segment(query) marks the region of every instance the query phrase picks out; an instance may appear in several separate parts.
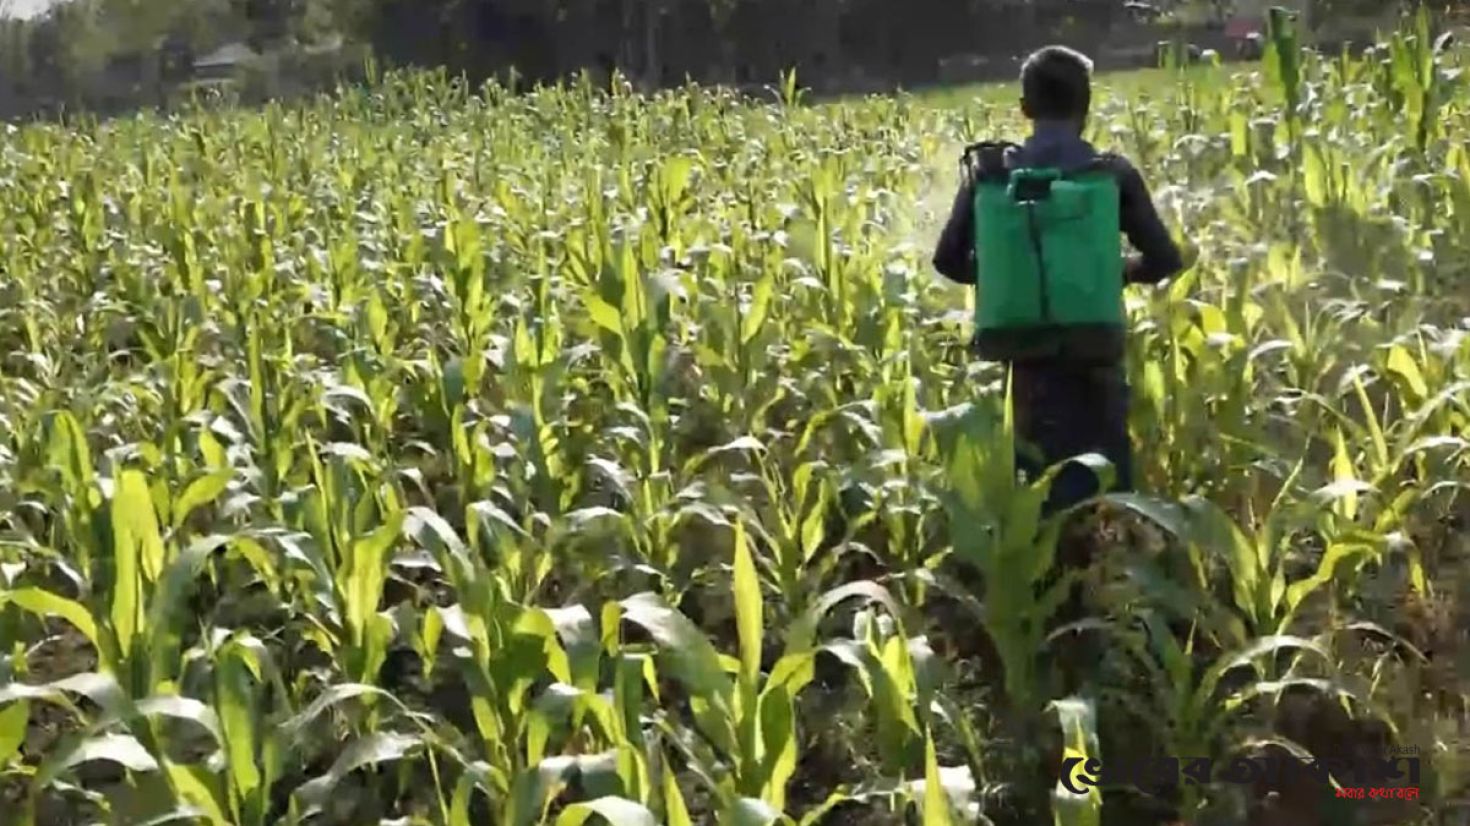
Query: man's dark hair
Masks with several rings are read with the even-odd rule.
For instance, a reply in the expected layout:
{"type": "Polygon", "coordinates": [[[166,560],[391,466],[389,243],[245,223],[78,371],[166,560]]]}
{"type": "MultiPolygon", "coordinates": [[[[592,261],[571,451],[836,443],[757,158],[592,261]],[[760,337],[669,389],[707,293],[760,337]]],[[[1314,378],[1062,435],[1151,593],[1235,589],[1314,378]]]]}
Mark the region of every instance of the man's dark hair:
{"type": "Polygon", "coordinates": [[[1033,53],[1023,65],[1021,74],[1024,112],[1031,119],[1052,120],[1076,120],[1086,117],[1090,106],[1092,62],[1081,53],[1063,46],[1048,46],[1033,53]]]}

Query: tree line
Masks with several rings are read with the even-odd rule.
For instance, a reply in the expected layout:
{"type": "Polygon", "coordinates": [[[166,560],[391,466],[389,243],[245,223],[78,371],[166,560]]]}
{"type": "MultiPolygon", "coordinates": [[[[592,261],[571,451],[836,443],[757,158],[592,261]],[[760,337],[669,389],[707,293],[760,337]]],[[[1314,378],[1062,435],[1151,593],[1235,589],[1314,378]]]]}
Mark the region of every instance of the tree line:
{"type": "MultiPolygon", "coordinates": [[[[691,81],[745,86],[771,83],[783,72],[794,68],[803,84],[820,91],[870,91],[1011,76],[1017,58],[1042,42],[1062,41],[1080,45],[1106,66],[1152,60],[1150,49],[1162,37],[1180,36],[1219,47],[1219,24],[1234,0],[813,0],[65,0],[39,19],[0,21],[0,117],[56,108],[118,109],[166,101],[168,92],[191,80],[198,57],[227,43],[240,42],[267,59],[240,67],[246,82],[258,81],[267,96],[292,86],[306,91],[359,69],[367,52],[383,65],[441,66],[474,82],[497,76],[522,83],[546,82],[586,72],[605,79],[615,70],[647,89],[691,81]]],[[[1299,0],[1335,11],[1365,0],[1299,0]]]]}

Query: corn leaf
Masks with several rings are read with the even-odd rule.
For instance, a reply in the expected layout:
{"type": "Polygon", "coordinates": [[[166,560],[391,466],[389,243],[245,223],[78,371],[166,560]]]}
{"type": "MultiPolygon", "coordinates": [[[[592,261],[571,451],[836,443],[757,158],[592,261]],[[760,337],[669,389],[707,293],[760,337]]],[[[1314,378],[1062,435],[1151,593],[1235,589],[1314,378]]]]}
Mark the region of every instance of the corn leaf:
{"type": "Polygon", "coordinates": [[[184,802],[199,812],[214,826],[230,826],[237,822],[227,815],[218,784],[218,778],[207,770],[204,766],[194,765],[182,765],[165,760],[164,765],[171,782],[184,802]]]}
{"type": "Polygon", "coordinates": [[[670,672],[698,696],[713,699],[720,699],[728,703],[733,687],[720,663],[719,656],[703,632],[685,617],[667,606],[655,594],[645,593],[621,601],[624,619],[642,627],[659,643],[661,656],[668,661],[670,672]]]}
{"type": "Polygon", "coordinates": [[[922,808],[922,826],[951,826],[954,822],[950,800],[942,782],[935,746],[932,736],[925,736],[925,766],[924,789],[922,808]]]}
{"type": "Polygon", "coordinates": [[[24,588],[0,593],[0,604],[10,603],[39,616],[59,616],[70,624],[101,652],[98,630],[91,613],[79,603],[38,588],[24,588]]]}
{"type": "Polygon", "coordinates": [[[325,804],[327,797],[341,780],[352,772],[361,767],[399,760],[423,744],[420,737],[389,732],[376,732],[356,739],[345,748],[333,763],[327,773],[304,784],[294,792],[308,807],[317,808],[325,804]]]}
{"type": "Polygon", "coordinates": [[[736,520],[734,527],[734,560],[733,593],[739,642],[742,680],[751,686],[758,682],[763,640],[763,602],[760,583],[743,522],[736,520]]]}
{"type": "Polygon", "coordinates": [[[145,628],[144,604],[147,584],[157,579],[164,566],[164,551],[146,478],[137,470],[125,470],[118,476],[111,506],[115,576],[110,618],[120,654],[125,657],[131,656],[134,638],[145,628]]]}
{"type": "Polygon", "coordinates": [[[159,765],[156,759],[133,737],[121,734],[105,734],[78,740],[71,745],[49,755],[38,770],[35,781],[36,787],[43,788],[57,778],[61,772],[84,763],[102,761],[113,763],[133,772],[149,772],[158,770],[159,765]]]}
{"type": "Polygon", "coordinates": [[[174,503],[172,525],[175,529],[181,527],[193,511],[216,500],[226,490],[233,475],[233,470],[226,468],[202,476],[190,483],[174,503]]]}
{"type": "Polygon", "coordinates": [[[28,701],[23,700],[12,703],[0,711],[0,767],[6,767],[17,753],[25,739],[27,727],[30,719],[30,705],[28,701]]]}
{"type": "Polygon", "coordinates": [[[782,820],[782,813],[764,801],[747,797],[736,799],[719,820],[720,826],[769,826],[782,820]]]}
{"type": "Polygon", "coordinates": [[[571,804],[557,817],[556,826],[581,826],[593,815],[603,818],[609,826],[656,826],[657,822],[652,814],[647,808],[636,802],[617,797],[602,797],[587,802],[571,804]]]}
{"type": "Polygon", "coordinates": [[[694,826],[692,819],[675,776],[671,770],[665,765],[662,772],[662,791],[665,813],[665,826],[694,826]]]}

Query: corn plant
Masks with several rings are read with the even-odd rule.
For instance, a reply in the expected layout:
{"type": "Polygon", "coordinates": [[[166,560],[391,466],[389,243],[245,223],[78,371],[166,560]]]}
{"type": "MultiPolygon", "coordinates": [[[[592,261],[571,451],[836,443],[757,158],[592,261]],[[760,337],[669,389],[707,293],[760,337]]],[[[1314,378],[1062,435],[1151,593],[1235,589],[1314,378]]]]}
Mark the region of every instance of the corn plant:
{"type": "MultiPolygon", "coordinates": [[[[1360,53],[1316,54],[1278,11],[1264,61],[1101,76],[1087,136],[1139,165],[1192,266],[1167,284],[1126,293],[1138,495],[1107,498],[1096,615],[1082,626],[1125,654],[1101,658],[1124,681],[1087,700],[1055,696],[1054,614],[1077,575],[1054,577],[1057,538],[1072,513],[1040,518],[1048,480],[1016,481],[1004,371],[964,353],[974,298],[929,276],[927,252],[953,191],[953,157],[975,139],[1024,137],[1025,119],[994,89],[817,101],[787,73],[767,101],[696,85],[638,94],[620,77],[535,86],[398,70],[317,98],[250,109],[204,100],[174,112],[0,126],[0,638],[0,799],[21,822],[202,820],[211,823],[809,823],[912,816],[925,823],[1004,822],[1011,791],[1044,807],[1052,784],[1032,777],[1055,709],[1066,754],[1097,756],[1115,714],[1142,717],[1161,747],[1223,754],[1286,729],[1285,686],[1375,717],[1437,757],[1424,809],[1462,797],[1451,756],[1468,737],[1459,683],[1470,374],[1464,251],[1470,241],[1465,50],[1424,12],[1360,53]]],[[[1051,797],[1052,817],[1090,823],[1099,800],[1051,797]]],[[[1183,817],[1202,819],[1218,788],[1185,800],[1183,817]]]]}

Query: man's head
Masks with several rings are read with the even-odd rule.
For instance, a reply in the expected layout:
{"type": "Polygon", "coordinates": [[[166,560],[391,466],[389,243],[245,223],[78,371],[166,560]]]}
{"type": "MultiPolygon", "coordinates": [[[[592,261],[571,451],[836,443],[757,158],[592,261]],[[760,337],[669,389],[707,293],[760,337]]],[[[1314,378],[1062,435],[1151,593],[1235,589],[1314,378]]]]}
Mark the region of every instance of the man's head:
{"type": "Polygon", "coordinates": [[[1079,127],[1085,122],[1090,107],[1092,62],[1079,52],[1063,46],[1048,46],[1032,54],[1024,63],[1022,69],[1022,107],[1024,115],[1030,120],[1068,121],[1077,123],[1079,127]]]}

